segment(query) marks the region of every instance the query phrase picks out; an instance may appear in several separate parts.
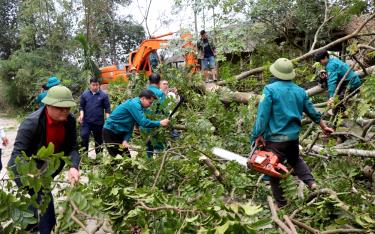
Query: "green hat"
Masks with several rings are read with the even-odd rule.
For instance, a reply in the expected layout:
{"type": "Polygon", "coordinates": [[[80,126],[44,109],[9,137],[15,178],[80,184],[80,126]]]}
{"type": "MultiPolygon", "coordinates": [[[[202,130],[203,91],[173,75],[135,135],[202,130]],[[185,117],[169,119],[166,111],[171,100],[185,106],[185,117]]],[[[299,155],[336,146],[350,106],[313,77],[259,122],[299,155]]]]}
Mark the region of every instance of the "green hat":
{"type": "Polygon", "coordinates": [[[60,80],[56,77],[50,77],[47,82],[46,85],[46,86],[48,89],[52,87],[60,84],[60,80]]]}
{"type": "Polygon", "coordinates": [[[283,80],[293,80],[295,77],[295,71],[294,71],[292,62],[288,59],[284,58],[278,58],[270,67],[270,72],[277,78],[283,80]]]}
{"type": "Polygon", "coordinates": [[[72,107],[76,105],[72,96],[72,93],[67,87],[58,85],[53,87],[48,90],[47,95],[46,97],[42,99],[42,103],[46,104],[47,105],[58,107],[72,107]]]}

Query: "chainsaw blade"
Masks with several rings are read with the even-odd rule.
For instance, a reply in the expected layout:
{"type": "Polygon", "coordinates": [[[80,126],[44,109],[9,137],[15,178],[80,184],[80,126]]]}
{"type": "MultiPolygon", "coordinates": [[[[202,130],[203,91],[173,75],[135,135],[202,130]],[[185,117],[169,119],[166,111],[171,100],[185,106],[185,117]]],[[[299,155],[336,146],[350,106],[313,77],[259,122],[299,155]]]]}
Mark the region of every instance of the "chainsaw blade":
{"type": "Polygon", "coordinates": [[[223,159],[230,161],[234,161],[243,166],[247,168],[247,158],[234,153],[223,149],[221,148],[215,147],[212,149],[212,153],[217,156],[223,159]]]}

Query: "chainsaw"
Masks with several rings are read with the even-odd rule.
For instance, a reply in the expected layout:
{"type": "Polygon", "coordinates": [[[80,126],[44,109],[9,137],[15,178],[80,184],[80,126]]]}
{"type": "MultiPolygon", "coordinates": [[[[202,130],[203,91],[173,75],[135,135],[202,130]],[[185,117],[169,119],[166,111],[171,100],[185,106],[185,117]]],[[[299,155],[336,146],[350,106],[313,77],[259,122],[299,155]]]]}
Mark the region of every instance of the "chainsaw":
{"type": "Polygon", "coordinates": [[[277,155],[272,152],[267,151],[257,150],[257,146],[255,145],[250,153],[248,158],[242,156],[226,150],[217,147],[213,148],[212,153],[217,156],[223,159],[236,162],[245,167],[249,169],[254,169],[254,170],[270,176],[279,178],[283,177],[283,173],[289,173],[289,171],[284,165],[279,162],[277,155]]]}

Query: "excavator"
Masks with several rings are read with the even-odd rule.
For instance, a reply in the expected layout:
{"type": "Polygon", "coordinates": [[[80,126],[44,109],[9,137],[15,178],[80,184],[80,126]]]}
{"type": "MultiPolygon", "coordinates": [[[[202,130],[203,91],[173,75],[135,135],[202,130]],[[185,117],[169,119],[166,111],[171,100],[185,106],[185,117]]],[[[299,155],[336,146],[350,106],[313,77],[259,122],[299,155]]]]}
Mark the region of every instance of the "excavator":
{"type": "MultiPolygon", "coordinates": [[[[126,82],[128,81],[127,74],[134,72],[138,73],[142,70],[148,77],[152,72],[152,65],[150,61],[150,56],[153,55],[154,57],[158,49],[163,48],[167,48],[168,39],[165,39],[165,37],[173,35],[175,33],[169,33],[158,36],[150,37],[149,39],[145,39],[136,50],[132,51],[129,55],[128,60],[128,64],[122,65],[113,65],[100,68],[101,73],[101,77],[102,84],[107,84],[112,81],[119,79],[121,79],[126,82]]],[[[192,39],[192,33],[186,33],[181,35],[181,39],[183,39],[185,44],[181,47],[187,51],[184,55],[185,65],[190,67],[192,72],[196,72],[200,70],[200,66],[197,58],[194,52],[196,49],[194,44],[191,39],[192,39]]],[[[160,60],[157,56],[156,58],[160,60]]]]}

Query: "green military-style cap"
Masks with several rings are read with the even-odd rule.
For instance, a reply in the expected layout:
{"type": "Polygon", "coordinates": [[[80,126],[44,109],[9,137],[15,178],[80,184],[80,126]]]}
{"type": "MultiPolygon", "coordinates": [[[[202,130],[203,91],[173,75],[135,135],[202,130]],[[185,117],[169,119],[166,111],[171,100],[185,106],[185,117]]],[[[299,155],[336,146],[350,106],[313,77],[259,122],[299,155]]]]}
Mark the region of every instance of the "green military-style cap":
{"type": "Polygon", "coordinates": [[[68,88],[64,86],[59,85],[53,87],[48,90],[46,97],[42,99],[42,103],[46,104],[47,105],[58,107],[72,107],[76,105],[73,98],[72,93],[68,88]]]}
{"type": "Polygon", "coordinates": [[[293,67],[293,63],[288,59],[284,58],[278,58],[270,67],[270,72],[277,78],[283,80],[293,80],[295,77],[295,72],[293,67]]]}

